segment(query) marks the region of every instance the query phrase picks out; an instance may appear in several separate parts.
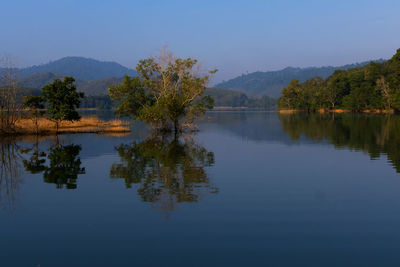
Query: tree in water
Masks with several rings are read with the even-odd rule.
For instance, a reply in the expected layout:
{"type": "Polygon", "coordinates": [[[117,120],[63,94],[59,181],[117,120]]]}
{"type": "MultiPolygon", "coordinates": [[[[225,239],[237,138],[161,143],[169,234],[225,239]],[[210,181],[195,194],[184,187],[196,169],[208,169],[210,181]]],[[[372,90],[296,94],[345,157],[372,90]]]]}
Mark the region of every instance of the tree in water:
{"type": "Polygon", "coordinates": [[[210,75],[218,70],[209,71],[208,74],[202,74],[200,66],[197,60],[189,58],[185,59],[178,58],[171,53],[164,49],[159,57],[153,57],[140,61],[136,68],[139,77],[133,77],[125,76],[123,84],[111,86],[109,89],[109,95],[113,101],[119,101],[118,112],[121,115],[128,115],[135,119],[143,121],[162,131],[168,131],[173,129],[176,135],[181,131],[184,126],[193,127],[195,119],[206,112],[206,110],[213,107],[213,99],[209,96],[202,96],[210,79],[210,75]]]}

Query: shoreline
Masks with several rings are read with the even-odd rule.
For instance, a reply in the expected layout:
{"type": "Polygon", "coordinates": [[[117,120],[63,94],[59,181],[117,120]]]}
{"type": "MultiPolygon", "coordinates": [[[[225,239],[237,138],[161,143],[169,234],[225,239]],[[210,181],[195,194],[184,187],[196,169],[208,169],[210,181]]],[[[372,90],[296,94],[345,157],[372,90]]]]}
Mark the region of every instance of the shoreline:
{"type": "Polygon", "coordinates": [[[283,114],[303,113],[317,113],[321,114],[328,113],[338,113],[336,114],[345,113],[355,113],[362,114],[360,113],[373,114],[395,114],[394,110],[376,109],[371,109],[358,111],[354,111],[346,109],[332,109],[334,110],[326,109],[321,109],[314,111],[311,112],[306,110],[290,109],[282,109],[278,110],[278,113],[283,114]]]}
{"type": "Polygon", "coordinates": [[[122,134],[130,132],[129,122],[118,120],[105,121],[100,119],[96,116],[84,116],[78,121],[62,121],[57,132],[56,129],[55,122],[45,118],[38,118],[38,130],[36,127],[34,120],[26,118],[19,119],[15,124],[15,128],[9,131],[0,133],[1,136],[17,136],[32,135],[45,136],[63,134],[77,134],[82,133],[105,134],[122,134]]]}

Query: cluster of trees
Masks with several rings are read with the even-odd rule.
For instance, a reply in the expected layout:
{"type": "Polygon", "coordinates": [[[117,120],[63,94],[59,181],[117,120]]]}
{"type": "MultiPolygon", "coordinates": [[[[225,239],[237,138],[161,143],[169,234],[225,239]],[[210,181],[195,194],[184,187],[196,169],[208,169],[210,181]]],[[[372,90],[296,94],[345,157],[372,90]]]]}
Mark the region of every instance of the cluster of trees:
{"type": "Polygon", "coordinates": [[[326,80],[319,77],[310,79],[303,83],[295,79],[290,82],[288,86],[282,89],[281,96],[278,106],[282,109],[294,109],[312,111],[320,109],[333,109],[342,108],[357,111],[372,109],[400,110],[400,48],[395,55],[389,60],[385,62],[373,62],[363,67],[354,68],[346,70],[337,70],[330,76],[326,80]]]}
{"type": "Polygon", "coordinates": [[[273,97],[279,97],[281,91],[292,79],[296,79],[302,82],[317,76],[325,79],[334,73],[334,71],[339,69],[346,70],[351,68],[362,67],[370,62],[361,62],[363,63],[345,65],[336,67],[329,66],[323,67],[318,67],[298,68],[288,67],[284,69],[276,71],[262,72],[259,71],[245,74],[221,83],[216,85],[215,87],[243,91],[250,95],[260,95],[267,94],[273,97]]]}
{"type": "Polygon", "coordinates": [[[38,132],[38,119],[45,114],[44,109],[46,108],[47,114],[47,118],[55,122],[55,126],[57,130],[61,121],[66,120],[79,120],[80,116],[76,110],[80,105],[80,99],[84,97],[84,93],[77,92],[74,78],[65,76],[64,80],[56,79],[50,84],[45,85],[40,92],[20,87],[16,69],[11,57],[6,57],[0,60],[1,65],[0,72],[0,134],[4,135],[11,134],[16,131],[17,123],[22,117],[21,109],[26,109],[36,125],[36,132],[38,132]],[[21,97],[25,94],[26,96],[29,92],[29,96],[21,97]]]}
{"type": "Polygon", "coordinates": [[[42,96],[32,95],[25,97],[22,106],[30,111],[32,119],[33,119],[36,126],[36,132],[38,132],[38,121],[39,117],[46,113],[43,110],[46,104],[47,118],[55,122],[56,132],[58,132],[59,126],[62,121],[66,120],[70,121],[79,120],[81,117],[76,109],[80,107],[80,99],[84,97],[83,92],[77,92],[75,84],[74,85],[75,79],[71,77],[65,77],[64,80],[55,79],[53,83],[45,85],[42,89],[42,96]]]}
{"type": "Polygon", "coordinates": [[[64,120],[74,121],[81,119],[76,109],[80,107],[82,97],[84,101],[84,107],[94,107],[109,108],[117,106],[119,115],[126,115],[135,120],[141,120],[161,130],[169,131],[173,129],[176,134],[182,130],[184,126],[189,127],[194,126],[194,120],[213,106],[213,98],[204,94],[211,75],[217,71],[202,72],[197,60],[189,58],[185,59],[179,59],[165,49],[160,56],[141,60],[136,69],[139,76],[133,77],[126,75],[122,84],[112,85],[108,88],[109,95],[85,98],[83,93],[77,92],[74,77],[55,78],[52,83],[44,85],[40,93],[35,92],[27,97],[20,103],[17,98],[17,79],[15,74],[16,68],[11,65],[1,70],[0,89],[0,120],[2,132],[8,134],[14,132],[16,122],[21,116],[20,109],[25,108],[36,125],[36,131],[38,134],[38,120],[47,112],[47,118],[54,121],[57,133],[60,123],[64,120]]]}
{"type": "MultiPolygon", "coordinates": [[[[246,107],[250,108],[268,110],[272,110],[276,109],[277,99],[267,96],[253,97],[249,97],[245,94],[237,91],[221,89],[209,88],[203,94],[211,96],[214,100],[214,107],[246,107]]],[[[109,110],[117,108],[118,104],[118,101],[112,101],[109,95],[85,95],[85,96],[81,103],[81,108],[93,108],[101,110],[109,110]]]]}

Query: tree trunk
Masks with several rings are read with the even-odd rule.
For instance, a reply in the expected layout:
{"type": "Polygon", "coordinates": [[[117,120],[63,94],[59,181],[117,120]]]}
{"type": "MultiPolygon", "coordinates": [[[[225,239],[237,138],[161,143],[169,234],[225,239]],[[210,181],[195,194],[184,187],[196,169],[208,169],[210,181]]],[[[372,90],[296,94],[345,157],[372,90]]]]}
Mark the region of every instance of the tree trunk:
{"type": "Polygon", "coordinates": [[[35,120],[36,134],[37,136],[39,133],[38,122],[38,118],[36,115],[35,120]]]}

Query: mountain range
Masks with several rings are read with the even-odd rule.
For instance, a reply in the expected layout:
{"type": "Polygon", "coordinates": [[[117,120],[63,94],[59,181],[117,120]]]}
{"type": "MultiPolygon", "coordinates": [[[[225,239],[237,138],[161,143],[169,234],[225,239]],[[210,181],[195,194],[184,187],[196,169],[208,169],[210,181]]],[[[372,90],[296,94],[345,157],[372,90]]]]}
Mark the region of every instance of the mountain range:
{"type": "MultiPolygon", "coordinates": [[[[107,94],[107,89],[110,85],[122,83],[124,74],[134,76],[138,75],[135,70],[125,67],[115,62],[107,62],[81,57],[66,57],[49,63],[25,68],[17,69],[17,73],[20,79],[21,86],[25,88],[40,89],[45,85],[52,82],[56,78],[62,78],[66,76],[71,76],[75,78],[78,90],[83,92],[87,95],[103,95],[107,94]]],[[[290,67],[277,71],[261,72],[255,72],[240,76],[218,84],[213,88],[224,89],[228,89],[215,94],[222,100],[222,93],[227,94],[231,97],[235,96],[236,99],[245,98],[240,93],[253,97],[264,95],[272,97],[278,98],[283,87],[287,86],[292,79],[298,79],[302,82],[314,77],[319,76],[323,78],[328,78],[336,69],[346,69],[364,66],[370,62],[361,62],[363,63],[352,64],[335,67],[331,66],[323,67],[296,68],[290,67]],[[229,93],[229,90],[238,91],[229,93]]]]}
{"type": "Polygon", "coordinates": [[[115,77],[122,77],[126,74],[136,76],[136,71],[123,66],[115,62],[110,62],[100,61],[93,59],[81,57],[65,57],[58,60],[49,62],[48,64],[37,65],[17,70],[18,76],[23,79],[35,74],[42,73],[53,73],[65,76],[71,76],[76,79],[89,81],[106,78],[115,77]]]}
{"type": "MultiPolygon", "coordinates": [[[[215,85],[216,88],[235,90],[243,92],[251,96],[267,95],[275,98],[279,97],[282,89],[287,86],[292,79],[297,79],[304,83],[307,80],[318,76],[324,78],[324,79],[330,76],[336,70],[341,69],[346,70],[352,68],[361,67],[371,62],[369,61],[365,62],[334,67],[335,66],[316,67],[300,68],[288,67],[284,69],[276,71],[260,72],[255,72],[242,75],[215,85]]],[[[379,59],[375,62],[381,62],[385,60],[379,59]]]]}

